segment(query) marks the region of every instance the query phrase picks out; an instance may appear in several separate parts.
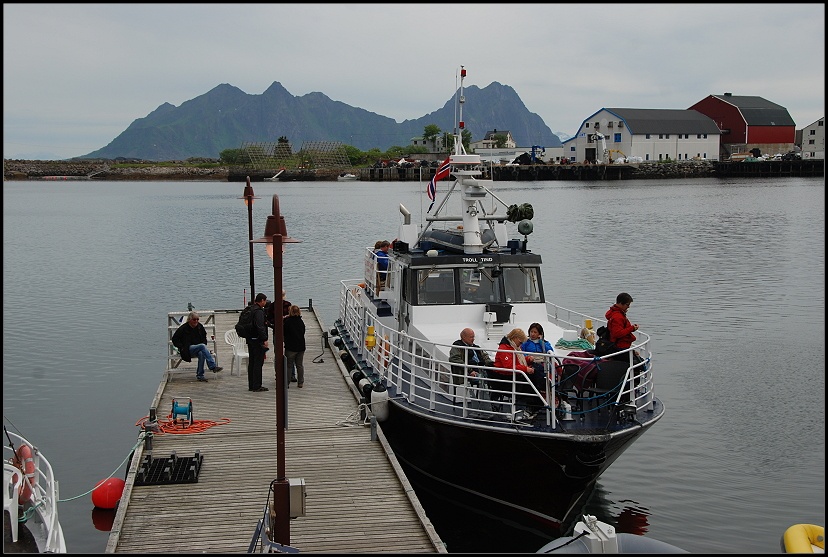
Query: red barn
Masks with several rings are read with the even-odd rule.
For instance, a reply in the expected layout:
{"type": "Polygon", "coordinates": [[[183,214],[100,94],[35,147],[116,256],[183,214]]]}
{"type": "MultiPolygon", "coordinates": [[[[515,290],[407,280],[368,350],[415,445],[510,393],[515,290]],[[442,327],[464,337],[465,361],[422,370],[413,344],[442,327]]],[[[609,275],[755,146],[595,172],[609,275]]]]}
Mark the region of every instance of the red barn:
{"type": "Polygon", "coordinates": [[[722,131],[720,149],[720,160],[726,160],[732,153],[747,152],[757,147],[763,154],[787,153],[792,150],[795,143],[796,125],[786,108],[756,96],[733,96],[730,92],[723,95],[711,95],[688,108],[697,111],[712,119],[722,131]]]}

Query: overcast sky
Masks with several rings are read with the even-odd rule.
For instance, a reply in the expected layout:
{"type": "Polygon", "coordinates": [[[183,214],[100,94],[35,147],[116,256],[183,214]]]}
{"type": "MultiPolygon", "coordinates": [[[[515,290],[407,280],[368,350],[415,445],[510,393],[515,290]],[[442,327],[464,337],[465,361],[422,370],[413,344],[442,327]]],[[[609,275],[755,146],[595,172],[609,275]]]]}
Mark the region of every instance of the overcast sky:
{"type": "MultiPolygon", "coordinates": [[[[821,4],[466,4],[316,4],[148,4],[4,4],[4,158],[66,158],[83,155],[108,144],[134,121],[167,102],[177,106],[226,82],[250,94],[260,94],[277,80],[295,97],[317,91],[339,101],[401,121],[420,117],[443,106],[454,94],[456,72],[462,63],[468,72],[466,84],[484,87],[494,81],[513,87],[529,110],[540,115],[553,132],[575,133],[582,121],[603,107],[684,109],[711,94],[758,95],[787,108],[799,129],[824,116],[825,72],[825,6],[821,4]]],[[[435,122],[444,129],[453,122],[435,122]]]]}

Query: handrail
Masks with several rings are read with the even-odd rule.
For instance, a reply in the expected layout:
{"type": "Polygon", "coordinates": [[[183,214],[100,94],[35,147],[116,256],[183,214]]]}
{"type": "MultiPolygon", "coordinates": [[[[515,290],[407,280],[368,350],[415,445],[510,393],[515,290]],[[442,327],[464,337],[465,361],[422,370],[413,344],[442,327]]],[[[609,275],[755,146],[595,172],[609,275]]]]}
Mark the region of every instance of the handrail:
{"type": "MultiPolygon", "coordinates": [[[[554,403],[556,390],[559,384],[547,380],[546,397],[534,386],[525,372],[516,369],[511,376],[501,375],[493,376],[494,367],[451,362],[448,357],[452,348],[471,349],[466,347],[428,341],[411,336],[386,326],[363,311],[359,297],[366,296],[358,281],[342,281],[340,315],[361,360],[396,389],[397,393],[412,405],[440,414],[455,416],[454,407],[459,406],[463,417],[473,420],[486,420],[490,423],[493,418],[512,422],[514,418],[513,409],[517,407],[518,399],[527,400],[546,410],[547,423],[555,427],[554,403]],[[508,395],[499,409],[484,408],[479,404],[482,386],[481,381],[496,383],[508,395]],[[376,346],[372,349],[364,347],[368,325],[374,327],[376,346]],[[476,379],[470,375],[470,367],[484,371],[489,377],[476,379]],[[451,400],[452,412],[446,411],[451,400]]],[[[603,358],[571,356],[543,355],[551,364],[564,358],[588,363],[628,355],[629,363],[624,378],[606,405],[627,404],[639,409],[652,409],[653,399],[652,367],[649,348],[650,336],[640,332],[641,339],[630,347],[603,358]],[[643,359],[643,363],[633,364],[633,351],[638,351],[643,359]]],[[[566,320],[561,321],[561,315],[591,318],[582,314],[547,303],[555,313],[548,316],[551,321],[574,323],[566,320]]],[[[517,351],[517,353],[539,357],[538,353],[517,351]]],[[[366,284],[363,289],[373,292],[371,285],[366,284]]]]}

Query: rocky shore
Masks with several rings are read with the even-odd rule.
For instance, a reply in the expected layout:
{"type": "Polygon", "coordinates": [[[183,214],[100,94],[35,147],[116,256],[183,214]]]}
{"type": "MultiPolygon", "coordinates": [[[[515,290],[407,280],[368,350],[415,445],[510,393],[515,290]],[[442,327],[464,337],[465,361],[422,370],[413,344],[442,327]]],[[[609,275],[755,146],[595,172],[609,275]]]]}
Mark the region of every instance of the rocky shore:
{"type": "Polygon", "coordinates": [[[112,162],[79,162],[22,160],[4,160],[4,180],[45,179],[56,176],[76,179],[109,180],[107,181],[124,180],[130,181],[149,180],[176,181],[188,180],[199,181],[228,181],[229,168],[225,166],[221,167],[203,168],[182,163],[168,166],[152,166],[118,167],[112,162]]]}
{"type": "MultiPolygon", "coordinates": [[[[173,161],[164,165],[124,166],[112,161],[83,162],[24,160],[4,160],[4,180],[41,180],[53,177],[65,177],[69,179],[114,180],[136,181],[147,180],[172,181],[244,181],[248,175],[254,181],[261,181],[265,178],[273,175],[274,171],[262,171],[224,166],[204,168],[181,161],[173,161]]],[[[712,161],[683,161],[667,163],[641,163],[625,165],[622,179],[662,179],[696,177],[711,177],[716,175],[716,163],[712,161]]],[[[546,166],[503,167],[516,176],[498,175],[499,179],[511,180],[588,179],[608,179],[604,177],[580,176],[587,172],[595,173],[601,168],[593,165],[568,167],[569,172],[555,172],[564,167],[546,166]]],[[[280,181],[335,181],[339,170],[320,169],[316,170],[289,170],[280,175],[280,181]]],[[[613,165],[608,165],[607,172],[613,169],[613,165]]],[[[410,179],[419,178],[413,174],[410,179]]]]}

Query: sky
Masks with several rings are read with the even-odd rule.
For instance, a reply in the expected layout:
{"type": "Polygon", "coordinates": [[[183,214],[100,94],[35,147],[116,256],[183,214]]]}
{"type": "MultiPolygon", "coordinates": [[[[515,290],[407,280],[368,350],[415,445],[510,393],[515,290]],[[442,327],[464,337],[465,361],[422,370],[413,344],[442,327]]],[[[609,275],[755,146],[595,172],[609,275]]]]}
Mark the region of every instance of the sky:
{"type": "MultiPolygon", "coordinates": [[[[84,155],[107,145],[133,122],[167,102],[177,106],[225,82],[249,94],[261,94],[276,80],[295,97],[318,91],[335,100],[401,121],[417,118],[440,108],[454,95],[460,64],[468,71],[465,85],[484,87],[495,81],[513,88],[530,111],[538,114],[553,131],[573,136],[583,121],[601,108],[686,108],[711,94],[759,96],[787,108],[799,129],[825,116],[825,4],[208,4],[4,4],[3,158],[62,159],[84,155]]],[[[446,130],[454,122],[434,122],[446,130]]],[[[475,110],[467,103],[465,114],[475,110]]]]}

